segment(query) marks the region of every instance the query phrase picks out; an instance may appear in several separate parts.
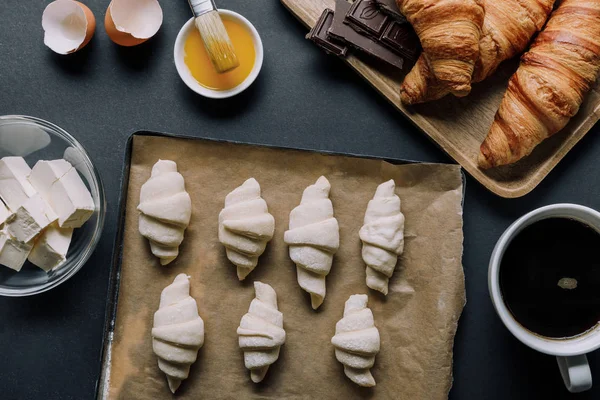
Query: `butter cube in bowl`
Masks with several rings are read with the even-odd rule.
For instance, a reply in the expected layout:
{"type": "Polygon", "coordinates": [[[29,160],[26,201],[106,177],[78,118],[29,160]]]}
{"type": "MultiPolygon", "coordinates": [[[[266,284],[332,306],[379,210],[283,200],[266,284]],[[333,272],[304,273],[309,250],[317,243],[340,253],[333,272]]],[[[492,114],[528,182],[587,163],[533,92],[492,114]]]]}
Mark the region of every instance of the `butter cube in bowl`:
{"type": "Polygon", "coordinates": [[[71,277],[88,261],[97,245],[101,235],[106,211],[104,192],[99,174],[82,145],[67,132],[55,125],[40,119],[24,116],[0,116],[0,296],[27,296],[50,290],[71,277]]]}

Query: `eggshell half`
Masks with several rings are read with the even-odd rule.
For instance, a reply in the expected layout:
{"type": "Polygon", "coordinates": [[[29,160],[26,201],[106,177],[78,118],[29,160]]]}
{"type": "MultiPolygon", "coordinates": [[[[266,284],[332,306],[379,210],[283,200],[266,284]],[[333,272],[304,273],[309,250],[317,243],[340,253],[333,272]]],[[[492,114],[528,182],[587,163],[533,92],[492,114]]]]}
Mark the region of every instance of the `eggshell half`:
{"type": "Polygon", "coordinates": [[[157,0],[112,0],[108,7],[105,17],[105,27],[108,35],[112,41],[121,46],[134,46],[144,42],[156,34],[162,25],[163,19],[163,15],[162,10],[157,0]]]}
{"type": "Polygon", "coordinates": [[[80,2],[72,0],[56,0],[48,5],[45,9],[42,16],[42,26],[44,30],[44,44],[56,53],[64,55],[72,53],[84,47],[91,39],[95,33],[96,22],[93,14],[89,8],[80,2]]]}

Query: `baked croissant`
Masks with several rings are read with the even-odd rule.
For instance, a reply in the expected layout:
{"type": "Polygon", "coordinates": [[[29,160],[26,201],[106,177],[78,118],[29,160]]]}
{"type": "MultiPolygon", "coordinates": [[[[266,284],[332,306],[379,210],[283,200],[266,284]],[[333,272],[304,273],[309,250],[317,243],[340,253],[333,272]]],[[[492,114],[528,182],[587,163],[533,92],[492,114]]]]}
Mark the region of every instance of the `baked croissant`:
{"type": "Polygon", "coordinates": [[[388,282],[394,271],[398,257],[403,252],[404,244],[404,216],[400,211],[401,200],[395,193],[395,183],[392,179],[379,185],[373,198],[369,203],[364,218],[364,224],[358,233],[363,244],[362,251],[362,257],[366,265],[366,283],[368,287],[387,295],[388,291],[388,282]]]}
{"type": "Polygon", "coordinates": [[[376,383],[370,371],[374,364],[376,356],[380,349],[380,338],[378,329],[374,326],[374,319],[372,311],[367,307],[368,299],[367,295],[352,295],[345,303],[343,318],[337,322],[335,334],[331,341],[335,348],[335,354],[338,361],[343,364],[346,376],[359,386],[368,387],[374,387],[376,383]]]}
{"type": "Polygon", "coordinates": [[[182,381],[188,377],[191,364],[196,361],[198,351],[204,343],[204,324],[202,319],[198,314],[196,301],[189,294],[190,285],[189,278],[186,274],[179,274],[171,285],[167,286],[162,292],[158,311],[154,315],[154,325],[152,329],[152,340],[154,353],[158,356],[158,367],[166,374],[170,390],[175,393],[182,381]]]}
{"type": "Polygon", "coordinates": [[[244,360],[246,368],[250,370],[251,380],[256,383],[261,382],[264,378],[270,366],[278,359],[281,345],[285,342],[286,334],[283,328],[283,314],[278,310],[276,293],[270,285],[254,281],[255,296],[250,305],[248,313],[243,316],[237,331],[239,338],[239,345],[244,353],[244,360]]]}
{"type": "Polygon", "coordinates": [[[297,279],[301,288],[310,294],[312,308],[317,309],[323,302],[326,292],[326,277],[330,271],[334,253],[339,249],[339,229],[338,222],[333,213],[333,206],[329,196],[331,185],[325,177],[321,176],[316,183],[305,188],[300,205],[293,209],[290,214],[289,229],[284,235],[284,242],[289,245],[290,256],[297,266],[297,279]]]}
{"type": "Polygon", "coordinates": [[[225,246],[228,259],[237,266],[238,279],[243,280],[257,265],[259,256],[263,253],[268,242],[272,239],[274,232],[274,218],[268,211],[267,203],[261,197],[261,189],[259,184],[254,178],[250,178],[226,196],[225,207],[219,214],[219,240],[225,246]]]}
{"type": "MultiPolygon", "coordinates": [[[[541,30],[551,11],[555,0],[482,0],[485,11],[481,36],[479,42],[479,57],[476,61],[472,78],[473,83],[480,82],[493,74],[502,62],[515,56],[525,50],[534,34],[541,30]]],[[[442,82],[438,82],[432,71],[424,58],[420,58],[417,62],[415,69],[410,81],[410,86],[403,86],[401,90],[401,99],[406,104],[413,104],[436,100],[445,96],[451,92],[450,88],[442,82]]]]}
{"type": "Polygon", "coordinates": [[[495,72],[500,63],[513,57],[525,50],[532,37],[542,29],[552,10],[555,0],[483,0],[485,15],[479,46],[480,50],[480,56],[475,66],[473,82],[479,82],[487,78],[495,72]]]}
{"type": "Polygon", "coordinates": [[[561,130],[578,111],[587,93],[595,83],[600,71],[600,2],[596,0],[564,0],[552,14],[545,28],[538,36],[527,53],[522,56],[520,66],[514,75],[510,78],[508,88],[488,134],[481,146],[478,161],[480,168],[488,168],[513,163],[526,156],[543,140],[561,130]]]}
{"type": "Polygon", "coordinates": [[[413,104],[418,102],[424,89],[420,86],[426,81],[425,76],[433,77],[440,90],[447,91],[458,97],[466,96],[471,90],[471,82],[475,64],[479,56],[479,43],[484,16],[484,10],[480,0],[397,0],[399,9],[413,27],[420,40],[423,51],[416,64],[406,76],[401,87],[401,101],[406,104],[413,104]]]}
{"type": "Polygon", "coordinates": [[[150,179],[142,185],[140,196],[140,203],[137,208],[141,213],[139,219],[139,232],[149,240],[152,253],[160,259],[161,265],[166,265],[175,260],[179,253],[179,246],[183,240],[185,230],[189,224],[191,216],[191,199],[185,188],[184,178],[177,170],[177,166],[175,162],[167,160],[160,160],[153,166],[150,179]]]}

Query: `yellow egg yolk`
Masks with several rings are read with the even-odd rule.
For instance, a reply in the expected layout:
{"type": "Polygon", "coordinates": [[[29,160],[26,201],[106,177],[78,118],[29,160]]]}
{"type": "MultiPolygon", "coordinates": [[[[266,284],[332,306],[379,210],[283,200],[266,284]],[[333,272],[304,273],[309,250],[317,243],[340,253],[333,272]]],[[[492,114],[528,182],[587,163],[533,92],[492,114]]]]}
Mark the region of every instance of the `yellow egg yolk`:
{"type": "Polygon", "coordinates": [[[217,73],[208,55],[199,32],[197,29],[193,29],[186,39],[184,47],[185,53],[184,60],[193,77],[204,87],[215,90],[226,90],[234,88],[243,82],[251,72],[255,62],[255,52],[252,37],[245,27],[234,21],[228,20],[222,20],[233,45],[240,64],[237,68],[221,74],[217,73]]]}

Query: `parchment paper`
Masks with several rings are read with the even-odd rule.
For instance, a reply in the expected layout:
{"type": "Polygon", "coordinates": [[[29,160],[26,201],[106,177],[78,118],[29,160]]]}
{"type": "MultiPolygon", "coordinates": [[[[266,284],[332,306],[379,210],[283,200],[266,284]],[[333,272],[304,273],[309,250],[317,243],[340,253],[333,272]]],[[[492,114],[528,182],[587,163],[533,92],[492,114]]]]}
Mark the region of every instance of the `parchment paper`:
{"type": "Polygon", "coordinates": [[[452,383],[452,349],[457,323],[465,302],[462,250],[462,182],[459,166],[450,165],[416,164],[396,166],[382,161],[196,140],[143,136],[134,138],[127,202],[123,256],[108,397],[114,399],[357,399],[446,399],[452,383]],[[321,175],[325,175],[332,184],[331,198],[340,227],[340,247],[327,280],[327,293],[323,306],[316,312],[311,309],[309,296],[297,285],[295,265],[289,258],[282,236],[288,225],[289,212],[299,203],[304,189],[321,175]],[[191,276],[191,294],[197,300],[199,312],[205,323],[205,343],[190,373],[175,396],[171,395],[164,375],[158,368],[151,342],[151,328],[162,290],[182,271],[191,276]],[[176,261],[164,268],[151,254],[148,243],[138,232],[138,206],[140,186],[148,179],[152,165],[160,158],[176,160],[193,202],[192,219],[176,261]],[[260,259],[257,267],[244,282],[238,282],[235,266],[229,262],[217,237],[218,216],[226,194],[250,177],[257,179],[276,223],[275,236],[260,259]],[[391,281],[387,298],[367,288],[358,232],[368,203],[378,184],[391,178],[395,179],[405,218],[405,251],[391,281]],[[259,384],[252,383],[243,362],[236,330],[254,295],[253,280],[269,283],[276,290],[287,336],[278,361],[271,366],[265,380],[259,384]],[[366,292],[381,338],[381,350],[372,369],[377,385],[369,389],[360,388],[346,378],[330,342],[348,296],[366,292]]]}

